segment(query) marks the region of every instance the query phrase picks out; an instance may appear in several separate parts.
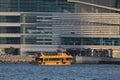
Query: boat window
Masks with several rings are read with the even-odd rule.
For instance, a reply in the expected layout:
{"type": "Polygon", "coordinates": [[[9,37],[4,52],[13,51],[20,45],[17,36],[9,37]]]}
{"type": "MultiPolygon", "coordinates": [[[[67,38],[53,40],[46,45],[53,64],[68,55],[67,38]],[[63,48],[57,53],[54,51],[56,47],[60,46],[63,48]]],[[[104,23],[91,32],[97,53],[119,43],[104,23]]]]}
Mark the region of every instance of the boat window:
{"type": "Polygon", "coordinates": [[[52,58],[49,60],[54,61],[58,61],[62,59],[58,58],[52,58]]]}
{"type": "Polygon", "coordinates": [[[49,61],[49,59],[48,58],[44,58],[44,61],[49,61]]]}
{"type": "Polygon", "coordinates": [[[62,58],[62,61],[69,60],[73,60],[70,58],[62,58]]]}
{"type": "Polygon", "coordinates": [[[43,58],[36,58],[36,61],[43,61],[43,58]]]}
{"type": "Polygon", "coordinates": [[[66,58],[66,60],[73,60],[70,58],[66,58]]]}
{"type": "Polygon", "coordinates": [[[60,61],[62,59],[60,58],[48,58],[44,59],[44,61],[60,61]]]}

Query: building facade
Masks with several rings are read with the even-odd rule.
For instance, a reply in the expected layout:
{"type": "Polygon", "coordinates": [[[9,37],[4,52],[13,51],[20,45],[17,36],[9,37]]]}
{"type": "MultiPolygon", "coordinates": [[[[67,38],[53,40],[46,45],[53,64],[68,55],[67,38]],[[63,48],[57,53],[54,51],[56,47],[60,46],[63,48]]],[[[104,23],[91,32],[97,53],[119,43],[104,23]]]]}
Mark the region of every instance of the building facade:
{"type": "MultiPolygon", "coordinates": [[[[25,54],[31,52],[37,52],[44,51],[48,52],[55,51],[61,48],[67,49],[68,48],[74,48],[72,47],[79,48],[91,48],[92,50],[99,49],[112,49],[113,57],[117,57],[119,55],[120,57],[120,16],[119,12],[114,10],[97,7],[84,4],[83,4],[72,2],[65,0],[0,0],[0,48],[2,49],[6,49],[10,47],[12,47],[16,48],[16,52],[20,53],[21,54],[25,54]]],[[[80,0],[90,3],[111,7],[119,9],[119,4],[120,6],[119,0],[103,0],[105,1],[97,0],[80,0]]]]}

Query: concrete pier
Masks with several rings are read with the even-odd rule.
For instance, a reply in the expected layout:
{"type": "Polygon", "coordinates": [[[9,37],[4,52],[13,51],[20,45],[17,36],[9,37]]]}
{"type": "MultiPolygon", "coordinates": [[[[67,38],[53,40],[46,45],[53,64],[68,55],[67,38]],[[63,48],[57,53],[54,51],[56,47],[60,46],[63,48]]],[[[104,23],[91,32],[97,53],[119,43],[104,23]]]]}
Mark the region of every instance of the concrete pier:
{"type": "Polygon", "coordinates": [[[120,58],[113,58],[99,57],[90,57],[80,56],[76,56],[76,62],[74,63],[87,64],[120,64],[120,58]]]}
{"type": "Polygon", "coordinates": [[[26,56],[14,55],[15,56],[11,55],[3,55],[5,56],[0,56],[0,63],[17,63],[15,64],[24,63],[30,63],[36,59],[31,56],[26,56]]]}

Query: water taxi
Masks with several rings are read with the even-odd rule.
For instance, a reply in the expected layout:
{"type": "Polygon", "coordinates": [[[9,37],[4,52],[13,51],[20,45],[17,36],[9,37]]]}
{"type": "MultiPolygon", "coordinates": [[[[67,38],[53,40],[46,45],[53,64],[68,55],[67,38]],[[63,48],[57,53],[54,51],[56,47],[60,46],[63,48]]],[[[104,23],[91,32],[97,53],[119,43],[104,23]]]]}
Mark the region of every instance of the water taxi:
{"type": "Polygon", "coordinates": [[[56,65],[60,66],[64,66],[71,65],[72,60],[72,56],[70,55],[68,55],[64,52],[62,52],[62,53],[54,55],[49,55],[51,54],[47,55],[43,53],[41,53],[41,55],[37,57],[36,58],[36,62],[41,65],[54,65],[58,66],[56,65]]]}

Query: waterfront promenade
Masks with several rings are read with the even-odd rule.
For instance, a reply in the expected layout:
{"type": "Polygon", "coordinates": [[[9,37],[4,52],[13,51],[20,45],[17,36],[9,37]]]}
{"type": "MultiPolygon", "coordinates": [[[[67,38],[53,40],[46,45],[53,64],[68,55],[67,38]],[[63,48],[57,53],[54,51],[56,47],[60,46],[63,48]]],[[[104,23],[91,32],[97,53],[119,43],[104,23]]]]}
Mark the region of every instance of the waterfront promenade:
{"type": "MultiPolygon", "coordinates": [[[[120,58],[111,58],[99,57],[95,57],[81,56],[76,56],[75,59],[76,60],[72,63],[83,64],[120,64],[120,58]]],[[[5,63],[18,64],[31,63],[35,62],[35,56],[31,55],[22,56],[20,55],[1,55],[0,58],[0,63],[5,63]]]]}

